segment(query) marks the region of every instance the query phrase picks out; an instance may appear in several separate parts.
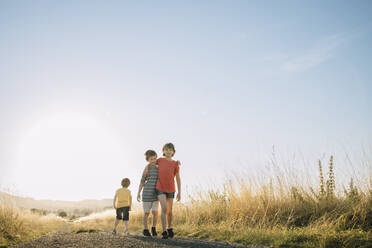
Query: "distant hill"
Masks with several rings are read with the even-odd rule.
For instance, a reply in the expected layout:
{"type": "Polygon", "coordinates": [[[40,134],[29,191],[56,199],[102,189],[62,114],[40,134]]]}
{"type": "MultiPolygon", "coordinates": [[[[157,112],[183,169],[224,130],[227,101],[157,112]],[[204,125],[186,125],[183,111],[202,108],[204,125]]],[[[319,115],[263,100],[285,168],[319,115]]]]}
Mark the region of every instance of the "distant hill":
{"type": "Polygon", "coordinates": [[[109,199],[95,200],[91,199],[78,201],[64,201],[42,200],[36,200],[32,198],[28,197],[24,197],[12,195],[4,192],[0,192],[0,202],[14,205],[18,207],[30,209],[34,208],[37,209],[42,209],[50,211],[59,211],[57,210],[71,211],[80,209],[84,209],[92,211],[100,211],[106,208],[112,207],[113,199],[109,199]]]}

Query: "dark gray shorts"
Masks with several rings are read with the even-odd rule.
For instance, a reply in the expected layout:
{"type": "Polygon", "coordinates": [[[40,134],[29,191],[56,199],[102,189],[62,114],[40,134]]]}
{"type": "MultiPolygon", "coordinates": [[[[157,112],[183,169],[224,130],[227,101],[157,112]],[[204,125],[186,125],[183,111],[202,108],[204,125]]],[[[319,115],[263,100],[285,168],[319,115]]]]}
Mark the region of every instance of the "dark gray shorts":
{"type": "Polygon", "coordinates": [[[165,194],[166,196],[166,198],[174,198],[175,194],[175,192],[168,193],[160,191],[156,189],[156,193],[158,196],[162,194],[165,194]]]}
{"type": "Polygon", "coordinates": [[[129,219],[129,207],[120,207],[122,208],[117,208],[116,211],[116,218],[117,220],[121,220],[121,219],[125,221],[128,221],[129,219]]]}

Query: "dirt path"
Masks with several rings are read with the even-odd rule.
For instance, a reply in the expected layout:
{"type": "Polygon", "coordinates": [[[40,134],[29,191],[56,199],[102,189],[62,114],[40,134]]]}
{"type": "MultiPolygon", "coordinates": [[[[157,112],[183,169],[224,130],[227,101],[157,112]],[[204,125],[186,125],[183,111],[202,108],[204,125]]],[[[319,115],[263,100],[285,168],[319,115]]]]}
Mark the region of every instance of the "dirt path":
{"type": "Polygon", "coordinates": [[[66,248],[81,247],[91,248],[105,247],[109,248],[124,247],[144,248],[151,247],[164,247],[169,248],[184,247],[207,248],[205,247],[226,248],[239,247],[260,248],[264,248],[264,246],[246,246],[238,244],[232,244],[220,242],[216,242],[197,239],[176,237],[172,239],[164,240],[158,238],[144,237],[141,235],[132,233],[128,236],[119,233],[114,236],[109,231],[105,231],[76,233],[67,232],[62,230],[62,231],[47,234],[36,240],[26,243],[16,245],[11,247],[24,248],[45,247],[49,248],[60,247],[66,248]]]}

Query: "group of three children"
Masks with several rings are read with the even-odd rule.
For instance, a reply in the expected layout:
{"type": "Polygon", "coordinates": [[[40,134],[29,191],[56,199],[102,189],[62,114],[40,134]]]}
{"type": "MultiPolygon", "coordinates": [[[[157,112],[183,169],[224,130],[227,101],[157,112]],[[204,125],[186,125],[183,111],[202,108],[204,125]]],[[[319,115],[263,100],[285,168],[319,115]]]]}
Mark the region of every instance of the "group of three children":
{"type": "MultiPolygon", "coordinates": [[[[179,161],[175,161],[171,158],[175,155],[175,148],[172,143],[168,143],[163,146],[162,152],[164,157],[158,158],[156,152],[152,150],[146,151],[145,156],[148,163],[143,172],[137,195],[137,201],[141,200],[140,194],[142,190],[142,201],[144,213],[143,222],[144,227],[143,234],[145,236],[157,236],[156,227],[158,215],[158,206],[160,201],[161,208],[162,239],[172,238],[174,234],[172,226],[172,214],[173,200],[175,196],[175,189],[174,178],[176,178],[177,184],[177,194],[176,199],[180,202],[181,194],[181,182],[179,172],[179,161]],[[152,222],[151,235],[148,226],[148,218],[152,209],[153,220],[152,222]]],[[[124,220],[125,233],[128,233],[128,229],[129,211],[131,210],[132,200],[131,193],[128,187],[130,183],[129,178],[124,178],[121,183],[122,187],[116,191],[114,199],[114,207],[116,210],[116,217],[113,234],[116,234],[116,228],[120,220],[124,220]]]]}

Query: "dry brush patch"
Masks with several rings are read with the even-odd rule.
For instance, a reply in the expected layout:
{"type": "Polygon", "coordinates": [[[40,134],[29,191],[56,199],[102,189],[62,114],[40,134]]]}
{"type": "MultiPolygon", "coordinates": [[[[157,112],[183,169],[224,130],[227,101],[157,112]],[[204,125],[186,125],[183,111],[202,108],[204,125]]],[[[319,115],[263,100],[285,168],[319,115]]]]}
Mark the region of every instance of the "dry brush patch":
{"type": "MultiPolygon", "coordinates": [[[[301,180],[293,180],[282,174],[267,178],[266,182],[247,177],[237,177],[226,182],[221,189],[213,189],[196,193],[189,197],[191,202],[174,205],[174,224],[176,232],[183,235],[189,235],[197,237],[208,237],[214,239],[243,242],[248,244],[257,243],[279,246],[283,245],[297,247],[372,247],[372,182],[371,177],[367,180],[356,185],[352,178],[347,185],[336,184],[334,159],[332,155],[326,163],[326,170],[321,161],[313,167],[318,169],[318,183],[316,186],[297,183],[301,180]]],[[[132,218],[131,222],[137,230],[141,229],[142,214],[139,210],[132,218]]]]}
{"type": "MultiPolygon", "coordinates": [[[[290,247],[372,247],[372,181],[371,177],[366,181],[355,184],[353,179],[346,185],[336,184],[333,156],[327,162],[326,174],[321,162],[314,166],[318,171],[318,185],[312,185],[301,184],[296,180],[286,177],[285,173],[272,176],[264,181],[260,181],[252,177],[237,177],[227,181],[221,189],[213,189],[194,193],[189,197],[190,201],[186,203],[178,203],[174,205],[173,219],[176,235],[239,242],[247,244],[259,244],[290,247]]],[[[81,220],[73,224],[72,232],[93,232],[99,230],[112,230],[115,217],[114,209],[78,219],[81,220]]],[[[142,209],[139,207],[131,212],[130,222],[129,226],[130,230],[138,232],[142,230],[142,209]]],[[[13,234],[22,233],[25,223],[30,223],[15,214],[11,219],[12,227],[8,227],[13,234]]],[[[157,227],[160,228],[160,217],[157,227]]]]}
{"type": "Polygon", "coordinates": [[[29,210],[16,208],[16,207],[1,201],[0,206],[0,245],[4,246],[17,243],[22,242],[29,240],[34,239],[48,232],[56,230],[65,225],[65,221],[59,218],[54,215],[47,215],[45,216],[33,213],[29,210]]]}

